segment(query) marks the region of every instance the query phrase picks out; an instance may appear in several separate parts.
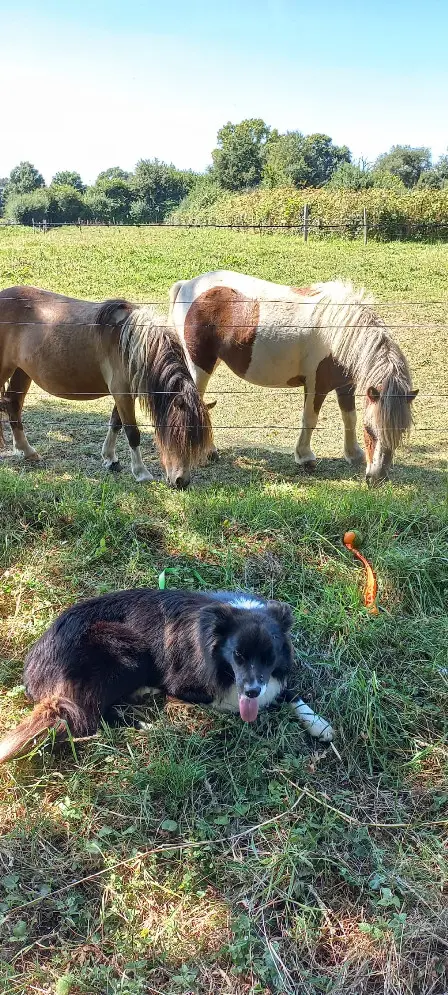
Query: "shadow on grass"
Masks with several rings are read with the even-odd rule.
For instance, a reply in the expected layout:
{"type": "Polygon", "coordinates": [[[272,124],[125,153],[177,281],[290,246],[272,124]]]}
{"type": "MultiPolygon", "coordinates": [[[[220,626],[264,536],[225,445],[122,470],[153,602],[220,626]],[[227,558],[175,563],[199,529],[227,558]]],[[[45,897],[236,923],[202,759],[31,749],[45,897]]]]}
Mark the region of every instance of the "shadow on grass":
{"type": "MultiPolygon", "coordinates": [[[[84,472],[87,477],[108,475],[101,462],[101,449],[108,427],[108,413],[81,410],[76,406],[61,406],[56,399],[50,399],[45,406],[29,404],[25,410],[26,430],[31,444],[35,446],[41,458],[41,463],[26,463],[12,452],[12,442],[8,449],[0,454],[0,466],[8,466],[20,472],[30,472],[38,467],[65,473],[84,472]]],[[[206,465],[193,471],[192,486],[233,484],[243,486],[256,482],[289,482],[305,486],[318,480],[365,482],[363,465],[350,467],[343,458],[319,458],[314,473],[308,473],[294,463],[293,453],[280,449],[274,444],[270,446],[256,444],[219,446],[219,462],[206,465]]],[[[443,447],[428,443],[422,444],[411,442],[406,459],[399,450],[391,475],[391,482],[396,485],[414,485],[422,488],[422,495],[446,492],[447,480],[447,459],[443,447]]],[[[143,456],[156,480],[164,480],[164,473],[159,461],[150,427],[145,422],[142,426],[142,448],[143,456]]],[[[117,442],[117,450],[123,474],[130,475],[130,455],[123,431],[117,442]]],[[[102,402],[111,410],[112,397],[102,402]]],[[[215,432],[219,437],[219,424],[215,432]]],[[[242,426],[239,434],[245,435],[242,426]]]]}

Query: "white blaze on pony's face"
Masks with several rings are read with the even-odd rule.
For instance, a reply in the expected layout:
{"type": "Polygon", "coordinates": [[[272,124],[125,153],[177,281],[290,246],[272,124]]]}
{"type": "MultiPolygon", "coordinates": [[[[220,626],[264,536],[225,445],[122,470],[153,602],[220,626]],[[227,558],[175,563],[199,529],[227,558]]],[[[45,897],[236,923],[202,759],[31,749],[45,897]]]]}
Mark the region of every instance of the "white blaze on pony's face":
{"type": "Polygon", "coordinates": [[[371,486],[388,478],[393,456],[392,450],[383,446],[380,440],[378,420],[380,393],[376,388],[370,387],[367,392],[364,419],[364,437],[366,460],[366,483],[371,486]]]}
{"type": "Polygon", "coordinates": [[[364,416],[364,437],[366,460],[366,482],[370,487],[388,479],[395,450],[400,443],[403,436],[409,432],[412,419],[410,406],[417,395],[419,390],[411,390],[406,393],[397,391],[395,384],[391,391],[385,392],[372,386],[367,389],[364,416]],[[397,410],[394,419],[389,415],[387,423],[385,424],[384,410],[392,398],[401,402],[396,405],[397,410]]]}

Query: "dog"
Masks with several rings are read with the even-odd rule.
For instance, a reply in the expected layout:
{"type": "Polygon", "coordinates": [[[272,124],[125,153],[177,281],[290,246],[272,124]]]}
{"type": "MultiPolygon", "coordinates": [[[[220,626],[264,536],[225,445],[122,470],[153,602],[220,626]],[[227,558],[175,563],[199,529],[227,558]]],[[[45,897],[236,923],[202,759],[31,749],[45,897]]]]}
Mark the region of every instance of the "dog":
{"type": "Polygon", "coordinates": [[[114,705],[138,698],[149,689],[158,690],[183,701],[212,707],[220,711],[238,713],[244,722],[254,722],[260,709],[282,700],[289,701],[301,725],[314,737],[328,743],[333,737],[331,726],[293,693],[289,685],[293,661],[293,651],[289,634],[292,624],[292,613],[288,604],[238,592],[212,592],[164,591],[142,588],[108,594],[76,604],[61,614],[31,649],[25,661],[24,681],[27,694],[36,704],[30,716],[0,742],[0,763],[18,756],[34,742],[41,742],[52,729],[56,735],[88,736],[95,733],[102,718],[107,719],[114,705]]]}

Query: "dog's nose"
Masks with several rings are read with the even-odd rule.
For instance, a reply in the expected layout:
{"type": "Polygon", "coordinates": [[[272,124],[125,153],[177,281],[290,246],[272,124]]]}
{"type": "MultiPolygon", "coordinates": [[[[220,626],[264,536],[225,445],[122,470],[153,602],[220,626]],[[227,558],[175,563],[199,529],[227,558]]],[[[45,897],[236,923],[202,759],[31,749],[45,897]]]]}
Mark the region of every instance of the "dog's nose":
{"type": "Polygon", "coordinates": [[[247,697],[251,698],[255,698],[259,696],[261,691],[260,685],[245,685],[244,689],[244,693],[247,697]]]}

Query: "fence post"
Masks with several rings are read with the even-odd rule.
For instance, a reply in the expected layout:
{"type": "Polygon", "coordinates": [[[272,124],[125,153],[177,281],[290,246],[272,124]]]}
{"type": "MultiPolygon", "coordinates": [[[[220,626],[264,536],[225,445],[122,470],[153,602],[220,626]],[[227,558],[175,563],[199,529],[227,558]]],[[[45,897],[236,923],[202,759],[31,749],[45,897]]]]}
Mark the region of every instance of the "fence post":
{"type": "Polygon", "coordinates": [[[367,214],[365,206],[363,209],[363,242],[365,246],[367,243],[368,232],[367,219],[367,214]]]}
{"type": "Polygon", "coordinates": [[[304,203],[303,212],[303,238],[304,242],[307,242],[308,238],[309,214],[309,205],[304,203]]]}

